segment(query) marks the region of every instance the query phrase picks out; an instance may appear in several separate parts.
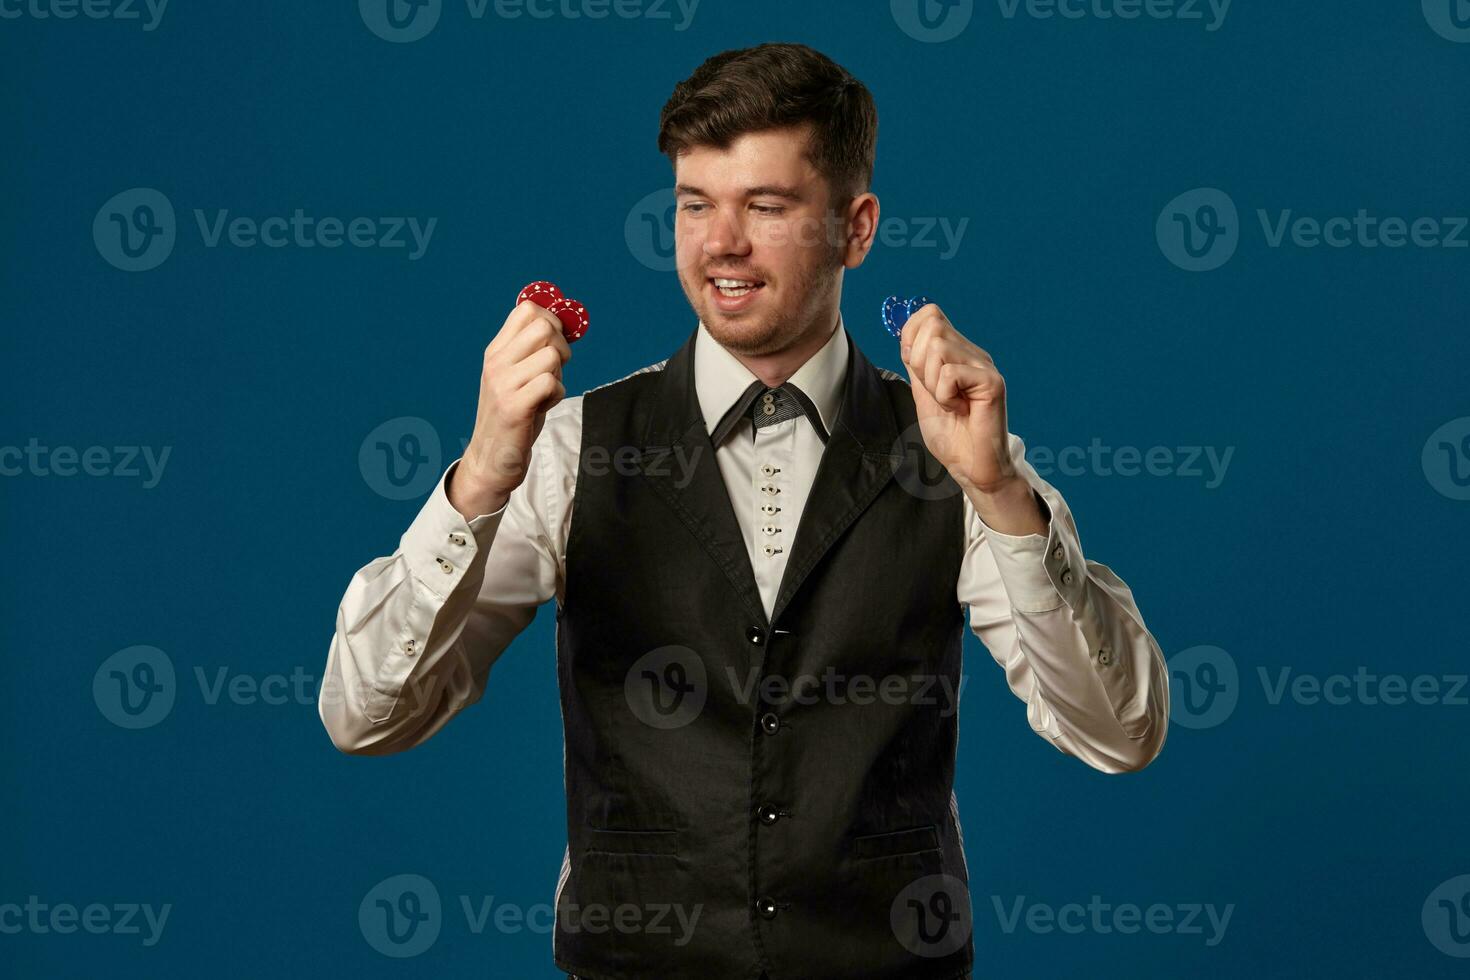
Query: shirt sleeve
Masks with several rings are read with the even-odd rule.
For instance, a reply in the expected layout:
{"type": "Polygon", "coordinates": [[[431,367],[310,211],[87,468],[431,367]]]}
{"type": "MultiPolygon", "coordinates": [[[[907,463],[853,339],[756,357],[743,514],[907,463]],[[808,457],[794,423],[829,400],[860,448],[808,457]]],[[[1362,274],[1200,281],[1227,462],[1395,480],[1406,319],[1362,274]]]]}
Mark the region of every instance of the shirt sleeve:
{"type": "Polygon", "coordinates": [[[1011,433],[1010,450],[1017,469],[1038,496],[1049,523],[1047,534],[1007,535],[986,527],[969,501],[965,500],[966,550],[958,586],[958,600],[969,607],[971,628],[1004,671],[1010,690],[1025,703],[1029,727],[1059,750],[1105,773],[1137,772],[1157,757],[1166,739],[1169,710],[1168,671],[1159,646],[1146,627],[1131,590],[1109,567],[1084,558],[1075,521],[1063,497],[1026,462],[1024,441],[1011,433]]]}
{"type": "Polygon", "coordinates": [[[526,478],[499,511],[466,521],[448,500],[445,488],[460,461],[452,462],[391,555],[375,559],[354,574],[340,603],[318,702],[319,715],[337,749],[350,754],[380,755],[407,750],[427,740],[461,710],[482,697],[492,665],[548,599],[564,594],[565,552],[580,439],[581,397],[562,400],[550,411],[534,445],[526,478]]]}

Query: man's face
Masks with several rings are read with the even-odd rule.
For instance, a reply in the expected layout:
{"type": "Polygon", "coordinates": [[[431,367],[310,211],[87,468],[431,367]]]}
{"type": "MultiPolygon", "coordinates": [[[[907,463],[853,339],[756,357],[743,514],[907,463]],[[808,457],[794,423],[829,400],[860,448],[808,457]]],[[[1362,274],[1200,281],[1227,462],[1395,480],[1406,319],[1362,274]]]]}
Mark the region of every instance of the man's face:
{"type": "Polygon", "coordinates": [[[762,131],[739,136],[727,149],[699,146],[679,155],[675,169],[677,208],[675,228],[680,281],[689,301],[714,338],[732,352],[753,355],[773,353],[791,346],[812,330],[830,329],[836,315],[847,248],[844,213],[829,217],[829,184],[804,155],[808,127],[762,131]]]}

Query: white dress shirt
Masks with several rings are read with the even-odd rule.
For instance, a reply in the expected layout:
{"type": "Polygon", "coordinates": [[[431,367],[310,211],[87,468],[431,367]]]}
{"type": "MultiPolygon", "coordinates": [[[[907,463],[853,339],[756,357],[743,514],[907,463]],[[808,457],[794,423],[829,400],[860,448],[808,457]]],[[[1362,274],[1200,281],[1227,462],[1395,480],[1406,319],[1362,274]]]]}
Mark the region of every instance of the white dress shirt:
{"type": "MultiPolygon", "coordinates": [[[[577,477],[584,395],[565,398],[547,413],[524,480],[500,510],[466,521],[449,502],[444,488],[459,461],[451,464],[392,554],[374,560],[355,573],[340,604],[319,702],[319,713],[335,745],[345,753],[384,754],[418,746],[483,694],[492,664],[549,599],[564,600],[565,556],[577,477]]],[[[966,497],[963,510],[966,547],[955,594],[969,610],[971,628],[1003,670],[1010,690],[1023,701],[1030,728],[1056,748],[1103,772],[1136,771],[1156,757],[1166,737],[1170,698],[1165,662],[1126,584],[1106,566],[1084,559],[1075,523],[1063,497],[1026,462],[1021,438],[1009,435],[1013,463],[1050,511],[1048,534],[1006,535],[985,526],[966,497]]],[[[824,445],[805,415],[757,428],[743,419],[716,450],[716,458],[744,537],[763,603],[769,617],[824,445]],[[759,491],[763,484],[779,485],[779,495],[759,491]]],[[[714,340],[701,322],[694,350],[695,385],[702,416],[711,432],[756,376],[714,340]]],[[[832,432],[844,387],[849,341],[840,321],[831,338],[788,379],[814,403],[828,432],[832,432]]],[[[662,369],[663,361],[634,373],[662,369]]]]}

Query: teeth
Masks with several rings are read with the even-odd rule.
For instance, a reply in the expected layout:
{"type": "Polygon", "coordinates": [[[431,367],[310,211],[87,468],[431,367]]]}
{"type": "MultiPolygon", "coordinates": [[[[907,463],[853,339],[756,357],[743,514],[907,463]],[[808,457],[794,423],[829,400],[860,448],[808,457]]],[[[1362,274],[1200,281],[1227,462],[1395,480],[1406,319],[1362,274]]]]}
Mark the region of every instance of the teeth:
{"type": "Polygon", "coordinates": [[[752,281],[721,278],[716,278],[712,281],[719,287],[726,288],[733,288],[752,287],[756,284],[752,281]]]}

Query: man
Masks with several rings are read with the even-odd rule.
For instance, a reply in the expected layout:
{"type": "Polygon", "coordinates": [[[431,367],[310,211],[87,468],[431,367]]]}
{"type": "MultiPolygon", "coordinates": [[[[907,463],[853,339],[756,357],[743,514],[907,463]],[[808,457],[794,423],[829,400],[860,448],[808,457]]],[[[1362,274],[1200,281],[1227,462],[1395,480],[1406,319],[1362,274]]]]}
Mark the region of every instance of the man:
{"type": "Polygon", "coordinates": [[[571,354],[554,317],[530,302],[518,305],[485,351],[474,435],[393,552],[355,575],[340,607],[320,712],[334,743],[346,753],[385,754],[417,746],[483,693],[491,665],[547,599],[558,599],[557,655],[565,738],[568,845],[556,894],[555,963],[585,980],[684,978],[936,980],[969,976],[973,959],[967,872],[953,786],[963,611],[1025,705],[1031,728],[1058,749],[1103,772],[1139,771],[1161,751],[1169,712],[1166,667],[1126,585],[1105,566],[1086,560],[1064,499],[1025,462],[1023,442],[1007,430],[1004,383],[990,354],[961,334],[936,304],[924,305],[901,330],[905,377],[873,367],[844,329],[839,308],[844,271],[864,262],[879,222],[879,200],[869,191],[877,126],[874,102],[862,84],[821,54],[799,45],[768,45],[714,56],[676,89],[662,113],[659,145],[675,165],[678,277],[700,322],[669,359],[569,399],[559,373],[571,354]]]}

